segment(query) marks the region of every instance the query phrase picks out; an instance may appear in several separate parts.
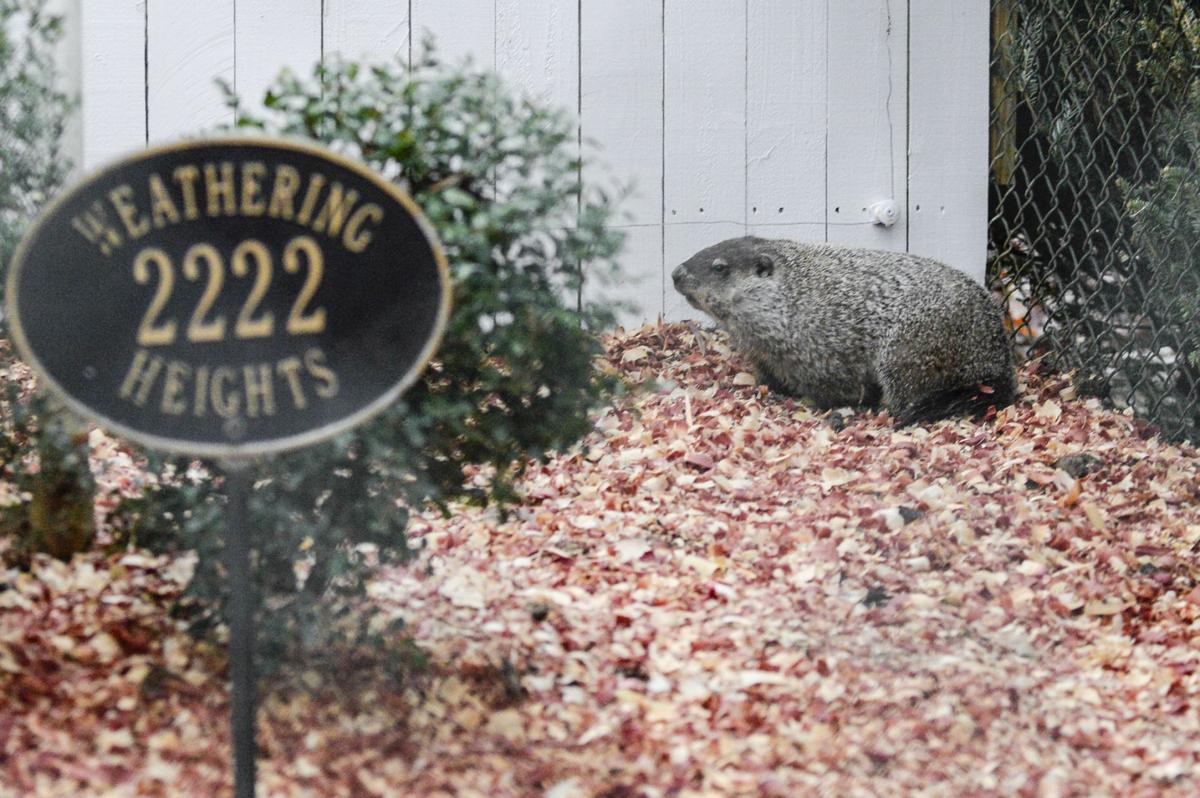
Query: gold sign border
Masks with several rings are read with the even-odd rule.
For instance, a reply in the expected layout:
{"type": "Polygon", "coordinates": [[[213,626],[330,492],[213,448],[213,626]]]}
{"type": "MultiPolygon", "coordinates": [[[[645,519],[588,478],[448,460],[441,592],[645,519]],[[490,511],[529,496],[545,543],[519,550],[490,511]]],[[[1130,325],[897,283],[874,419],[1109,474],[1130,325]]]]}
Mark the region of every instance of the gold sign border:
{"type": "Polygon", "coordinates": [[[313,142],[300,139],[248,135],[190,139],[143,149],[113,161],[93,171],[50,201],[23,236],[13,256],[6,282],[6,309],[12,340],[18,353],[33,370],[40,382],[59,396],[71,410],[113,432],[147,447],[181,455],[228,460],[247,459],[305,447],[328,440],[368,420],[396,401],[417,379],[427,366],[441,342],[450,312],[451,289],[447,259],[432,225],[412,198],[364,164],[313,142]],[[264,441],[241,444],[200,443],[144,433],[108,418],[74,397],[59,385],[35,356],[24,335],[17,301],[19,281],[31,244],[47,221],[53,217],[60,206],[102,178],[127,166],[164,154],[213,147],[262,147],[311,155],[340,166],[366,179],[400,203],[416,223],[434,254],[441,288],[441,300],[434,327],[419,357],[395,385],[363,408],[334,422],[300,434],[264,441]]]}

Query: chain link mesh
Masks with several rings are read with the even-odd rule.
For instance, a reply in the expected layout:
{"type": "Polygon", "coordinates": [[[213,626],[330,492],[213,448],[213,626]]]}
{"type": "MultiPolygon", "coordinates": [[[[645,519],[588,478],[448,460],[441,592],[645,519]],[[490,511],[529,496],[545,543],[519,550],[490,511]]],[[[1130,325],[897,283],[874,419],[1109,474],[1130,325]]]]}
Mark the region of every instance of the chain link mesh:
{"type": "Polygon", "coordinates": [[[989,280],[1004,296],[1014,338],[1025,354],[1045,356],[1053,367],[1075,370],[1077,388],[1154,423],[1166,438],[1200,440],[1200,123],[1200,0],[992,0],[991,175],[989,234],[989,280]]]}

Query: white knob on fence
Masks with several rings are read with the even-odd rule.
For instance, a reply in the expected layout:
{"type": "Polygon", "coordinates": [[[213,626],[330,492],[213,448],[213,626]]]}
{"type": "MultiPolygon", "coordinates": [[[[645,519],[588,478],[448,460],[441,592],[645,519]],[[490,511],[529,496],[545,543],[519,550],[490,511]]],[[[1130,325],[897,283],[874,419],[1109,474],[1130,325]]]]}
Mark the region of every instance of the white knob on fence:
{"type": "Polygon", "coordinates": [[[898,221],[900,214],[900,210],[898,204],[894,200],[888,199],[871,204],[867,209],[870,217],[873,223],[887,227],[891,227],[898,221]]]}

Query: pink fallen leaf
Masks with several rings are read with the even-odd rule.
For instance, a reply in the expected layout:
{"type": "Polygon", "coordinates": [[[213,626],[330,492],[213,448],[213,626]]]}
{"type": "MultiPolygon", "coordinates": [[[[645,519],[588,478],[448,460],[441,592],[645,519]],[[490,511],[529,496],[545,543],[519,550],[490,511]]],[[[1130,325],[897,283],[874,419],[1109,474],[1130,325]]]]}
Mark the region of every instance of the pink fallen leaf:
{"type": "Polygon", "coordinates": [[[639,361],[647,357],[649,353],[648,347],[644,346],[636,346],[629,349],[624,352],[621,359],[623,363],[630,363],[639,361]]]}

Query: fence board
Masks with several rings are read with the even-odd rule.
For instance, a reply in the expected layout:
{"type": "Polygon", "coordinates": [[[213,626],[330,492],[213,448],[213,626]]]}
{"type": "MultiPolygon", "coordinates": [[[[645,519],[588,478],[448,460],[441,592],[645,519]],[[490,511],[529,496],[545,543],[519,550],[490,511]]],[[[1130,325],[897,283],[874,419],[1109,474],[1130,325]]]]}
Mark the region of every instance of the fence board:
{"type": "MultiPolygon", "coordinates": [[[[569,114],[572,125],[577,125],[579,110],[579,29],[576,3],[546,3],[541,0],[496,0],[496,69],[512,90],[544,107],[559,109],[569,114]]],[[[541,177],[535,173],[528,178],[536,183],[541,177]]],[[[500,185],[498,189],[502,195],[507,193],[506,186],[500,185]]],[[[572,143],[572,153],[577,154],[578,148],[572,143]]]]}
{"type": "Polygon", "coordinates": [[[579,67],[579,23],[577,3],[547,2],[543,0],[496,0],[495,10],[497,71],[512,85],[540,104],[564,109],[578,117],[579,67]]]}
{"type": "Polygon", "coordinates": [[[747,88],[746,118],[747,168],[746,216],[751,234],[768,238],[793,238],[814,241],[825,241],[826,147],[826,5],[824,0],[762,0],[748,5],[747,88]]]}
{"type": "MultiPolygon", "coordinates": [[[[79,97],[81,90],[80,82],[81,66],[80,60],[82,53],[80,35],[80,0],[45,0],[45,12],[61,17],[63,23],[62,34],[53,51],[57,74],[57,85],[70,97],[79,97]]],[[[60,153],[70,161],[73,171],[67,176],[68,180],[77,175],[82,162],[82,132],[79,113],[72,113],[67,119],[60,140],[60,153]]]]}
{"type": "Polygon", "coordinates": [[[746,6],[719,0],[666,0],[665,13],[664,69],[665,75],[664,129],[665,209],[664,317],[669,321],[698,315],[670,285],[669,272],[677,264],[702,247],[746,232],[745,202],[746,178],[745,106],[746,102],[746,6]]]}
{"type": "Polygon", "coordinates": [[[486,69],[494,69],[496,65],[496,27],[495,0],[412,0],[412,31],[414,39],[414,51],[428,33],[434,37],[439,57],[447,63],[458,63],[469,55],[475,64],[486,69]]]}
{"type": "Polygon", "coordinates": [[[775,0],[659,0],[215,0],[185,5],[174,0],[64,0],[78,5],[79,26],[82,163],[88,167],[145,143],[195,134],[232,120],[212,79],[234,80],[241,96],[256,98],[284,63],[305,72],[317,58],[342,54],[358,60],[407,59],[426,30],[437,38],[441,59],[458,63],[469,53],[478,67],[497,70],[536,100],[578,112],[582,137],[597,141],[619,178],[637,177],[638,191],[627,203],[627,278],[615,289],[646,317],[696,317],[668,282],[672,267],[707,244],[746,233],[919,251],[945,260],[978,278],[982,275],[985,240],[987,0],[934,0],[909,7],[911,0],[775,0]],[[865,208],[890,196],[902,209],[900,222],[891,230],[871,225],[865,208]]]}
{"type": "Polygon", "coordinates": [[[321,59],[322,0],[237,0],[235,40],[236,62],[236,89],[241,100],[251,108],[260,108],[267,88],[285,67],[300,76],[311,76],[314,67],[321,59]]]}
{"type": "Polygon", "coordinates": [[[80,24],[81,72],[79,79],[81,127],[82,131],[81,164],[83,169],[92,170],[115,157],[144,146],[146,139],[145,72],[146,11],[145,0],[114,0],[101,9],[97,3],[80,3],[80,24]]]}
{"type": "Polygon", "coordinates": [[[233,121],[232,112],[226,108],[215,81],[218,77],[232,84],[234,80],[235,48],[234,0],[209,0],[205,2],[181,4],[176,0],[147,0],[147,98],[148,138],[150,142],[161,142],[198,134],[233,121]]]}
{"type": "Polygon", "coordinates": [[[598,278],[585,282],[583,299],[588,302],[620,302],[623,308],[617,315],[618,324],[627,329],[636,329],[644,322],[657,320],[663,313],[664,274],[663,265],[664,230],[662,225],[656,224],[644,227],[617,225],[613,227],[624,235],[624,246],[619,257],[620,271],[615,282],[606,282],[598,278]]]}
{"type": "Polygon", "coordinates": [[[911,16],[909,150],[909,251],[941,259],[981,282],[985,276],[986,250],[988,163],[988,0],[926,0],[914,4],[911,16]]]}
{"type": "Polygon", "coordinates": [[[903,213],[893,228],[871,225],[866,208],[877,200],[894,199],[902,210],[906,207],[906,30],[907,0],[840,0],[829,4],[828,39],[828,198],[827,202],[828,240],[837,243],[903,251],[907,246],[907,215],[903,213]]]}
{"type": "Polygon", "coordinates": [[[603,185],[635,183],[635,192],[622,207],[633,227],[626,228],[626,243],[622,258],[623,276],[620,285],[609,287],[585,285],[585,295],[588,299],[611,296],[632,304],[635,310],[623,319],[626,323],[655,318],[663,311],[663,194],[662,190],[663,144],[662,104],[663,100],[663,32],[662,7],[639,0],[583,0],[580,19],[581,81],[581,122],[586,154],[597,161],[586,170],[583,179],[603,185]],[[585,146],[588,141],[596,143],[597,151],[585,146]]]}
{"type": "Polygon", "coordinates": [[[326,58],[340,56],[345,59],[366,62],[398,61],[409,65],[410,40],[409,0],[324,0],[324,51],[326,58]]]}

